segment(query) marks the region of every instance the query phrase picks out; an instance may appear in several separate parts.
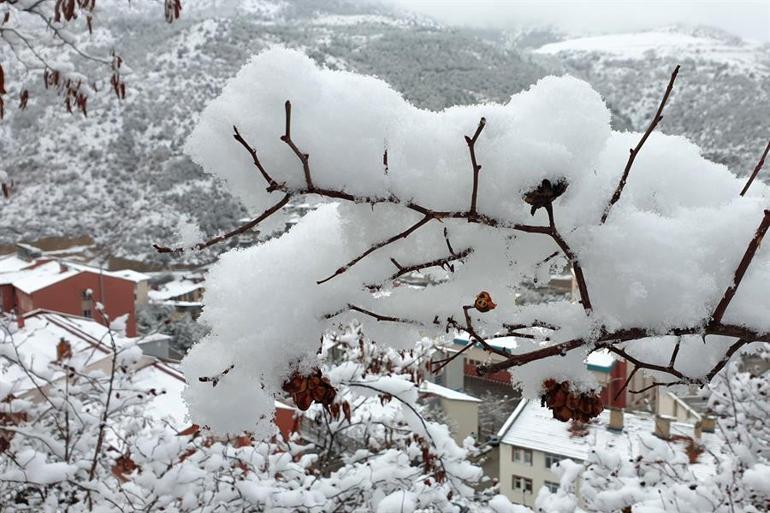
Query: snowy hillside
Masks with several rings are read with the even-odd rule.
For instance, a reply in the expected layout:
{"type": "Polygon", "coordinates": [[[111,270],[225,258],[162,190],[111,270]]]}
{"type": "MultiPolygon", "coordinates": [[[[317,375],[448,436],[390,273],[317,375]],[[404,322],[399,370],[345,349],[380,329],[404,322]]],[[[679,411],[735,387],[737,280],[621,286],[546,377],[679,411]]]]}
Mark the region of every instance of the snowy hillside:
{"type": "Polygon", "coordinates": [[[765,74],[770,72],[770,59],[767,46],[743,41],[739,39],[714,30],[697,30],[687,31],[677,27],[645,32],[585,37],[547,44],[535,51],[541,54],[580,53],[594,52],[625,59],[640,60],[658,57],[676,58],[682,60],[697,60],[727,65],[734,72],[757,72],[765,74]]]}
{"type": "Polygon", "coordinates": [[[129,98],[119,103],[109,93],[90,99],[87,119],[62,112],[61,99],[46,93],[32,79],[30,107],[23,113],[13,108],[0,127],[0,152],[3,156],[2,167],[17,184],[15,196],[0,205],[0,243],[13,243],[20,235],[30,241],[42,236],[90,234],[118,256],[160,260],[151,247],[152,242],[168,242],[180,215],[189,215],[208,236],[236,226],[237,220],[254,213],[246,212],[217,182],[182,155],[181,146],[204,106],[217,96],[225,81],[256,53],[273,44],[297,47],[328,66],[380,75],[418,106],[437,109],[453,104],[506,99],[546,74],[540,67],[520,58],[516,52],[500,49],[465,34],[437,26],[433,22],[355,2],[326,2],[322,12],[313,1],[278,2],[250,0],[224,2],[213,0],[189,4],[178,23],[164,24],[155,4],[140,5],[117,17],[104,17],[100,22],[119,39],[119,50],[133,72],[126,77],[129,98]]]}
{"type": "MultiPolygon", "coordinates": [[[[75,236],[89,234],[116,256],[165,261],[150,248],[153,242],[171,243],[179,218],[187,215],[208,237],[238,225],[238,220],[257,213],[247,211],[220,184],[183,155],[181,147],[203,108],[218,95],[225,82],[255,54],[274,44],[300,49],[327,67],[356,71],[381,77],[417,106],[438,110],[450,105],[505,100],[550,73],[569,73],[585,79],[606,98],[616,128],[643,128],[658,99],[669,72],[677,62],[684,65],[661,131],[685,135],[703,147],[706,156],[744,174],[750,170],[766,140],[770,110],[768,50],[710,30],[668,29],[654,32],[567,40],[553,43],[559,36],[540,30],[510,45],[497,38],[442,26],[424,18],[365,3],[340,0],[320,3],[309,0],[203,0],[186,4],[182,19],[170,26],[164,23],[155,2],[115,3],[122,15],[99,18],[101,40],[114,41],[132,72],[126,74],[127,99],[118,103],[108,91],[90,98],[88,118],[64,113],[60,98],[45,92],[34,75],[28,82],[31,98],[26,112],[10,107],[0,127],[0,166],[16,184],[15,195],[0,204],[0,245],[54,235],[75,236]]],[[[199,258],[210,261],[212,253],[199,258]]]]}
{"type": "Polygon", "coordinates": [[[660,129],[664,133],[684,135],[699,145],[707,158],[727,165],[739,175],[745,175],[754,167],[770,135],[770,46],[744,41],[716,29],[671,27],[654,31],[579,38],[548,43],[533,50],[533,54],[541,57],[561,72],[572,74],[587,80],[602,94],[615,115],[614,125],[619,128],[643,130],[660,97],[670,73],[678,63],[682,66],[668,110],[660,129]]]}

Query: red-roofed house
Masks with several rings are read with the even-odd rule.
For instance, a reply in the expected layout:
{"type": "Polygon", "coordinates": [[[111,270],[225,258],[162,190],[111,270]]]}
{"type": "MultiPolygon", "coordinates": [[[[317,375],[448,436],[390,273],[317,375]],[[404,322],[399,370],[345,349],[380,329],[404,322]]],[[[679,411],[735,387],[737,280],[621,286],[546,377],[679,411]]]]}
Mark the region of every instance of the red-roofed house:
{"type": "MultiPolygon", "coordinates": [[[[136,336],[136,305],[147,302],[148,276],[132,271],[107,271],[77,263],[38,260],[10,272],[0,272],[1,310],[8,312],[14,311],[22,322],[25,314],[41,309],[86,317],[105,325],[126,314],[126,336],[136,336]],[[103,305],[103,313],[99,310],[99,305],[103,305]]],[[[15,261],[6,266],[1,263],[16,256],[0,259],[0,267],[19,267],[15,261]]]]}

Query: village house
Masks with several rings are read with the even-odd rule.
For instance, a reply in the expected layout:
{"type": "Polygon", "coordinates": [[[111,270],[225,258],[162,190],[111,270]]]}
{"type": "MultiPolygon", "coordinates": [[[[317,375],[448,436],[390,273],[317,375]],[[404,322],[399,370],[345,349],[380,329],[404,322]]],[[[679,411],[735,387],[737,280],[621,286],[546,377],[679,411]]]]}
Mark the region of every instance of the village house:
{"type": "MultiPolygon", "coordinates": [[[[499,478],[500,492],[513,502],[532,507],[539,491],[543,486],[555,492],[559,485],[559,477],[551,470],[553,465],[567,458],[578,463],[585,461],[591,451],[627,454],[631,458],[639,454],[640,434],[651,433],[673,444],[678,444],[684,452],[689,440],[714,448],[720,443],[714,432],[714,423],[685,424],[665,415],[632,414],[616,408],[607,409],[590,423],[580,426],[555,420],[550,410],[540,405],[539,401],[523,399],[500,430],[499,478]]],[[[708,466],[705,453],[695,465],[708,466]]]]}
{"type": "Polygon", "coordinates": [[[481,400],[465,393],[445,387],[429,381],[425,381],[420,384],[419,390],[421,401],[429,408],[434,405],[442,411],[446,417],[447,423],[454,439],[461,447],[464,439],[469,436],[478,440],[479,426],[479,407],[481,400]]]}
{"type": "Polygon", "coordinates": [[[192,278],[182,278],[169,281],[156,286],[149,291],[149,299],[151,303],[173,307],[172,319],[177,320],[182,318],[189,314],[192,319],[197,319],[203,308],[202,298],[205,290],[205,284],[202,279],[192,278]]]}
{"type": "Polygon", "coordinates": [[[26,260],[17,254],[0,258],[0,306],[3,312],[14,312],[23,324],[25,316],[36,310],[49,310],[93,319],[101,324],[108,325],[116,322],[124,326],[127,336],[136,336],[136,306],[148,302],[148,276],[131,270],[109,271],[79,263],[45,258],[26,260]]]}

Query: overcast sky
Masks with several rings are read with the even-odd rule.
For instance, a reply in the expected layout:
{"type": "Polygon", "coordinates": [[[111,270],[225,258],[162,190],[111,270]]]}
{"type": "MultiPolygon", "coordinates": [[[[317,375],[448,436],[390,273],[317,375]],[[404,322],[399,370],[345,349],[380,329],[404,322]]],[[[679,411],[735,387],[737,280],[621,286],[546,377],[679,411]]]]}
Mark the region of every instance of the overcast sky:
{"type": "Polygon", "coordinates": [[[681,23],[692,25],[709,25],[718,27],[744,38],[766,42],[770,41],[770,0],[571,0],[389,0],[407,9],[427,15],[447,24],[463,25],[509,29],[537,26],[550,25],[572,34],[626,32],[681,23]]]}

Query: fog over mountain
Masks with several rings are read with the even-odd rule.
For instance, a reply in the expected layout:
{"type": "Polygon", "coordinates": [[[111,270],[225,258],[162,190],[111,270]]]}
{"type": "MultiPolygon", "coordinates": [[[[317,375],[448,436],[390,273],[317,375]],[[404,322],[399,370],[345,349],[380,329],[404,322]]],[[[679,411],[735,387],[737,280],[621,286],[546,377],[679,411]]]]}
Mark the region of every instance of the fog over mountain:
{"type": "MultiPolygon", "coordinates": [[[[55,235],[90,235],[118,256],[163,262],[150,244],[168,241],[180,216],[187,215],[209,236],[237,225],[240,218],[252,215],[181,151],[200,111],[251,56],[274,44],[300,49],[325,66],[372,74],[386,80],[418,107],[437,110],[453,105],[491,101],[503,102],[548,74],[573,74],[590,82],[605,98],[613,112],[615,128],[639,130],[645,126],[676,63],[683,67],[661,130],[666,133],[684,135],[702,147],[706,156],[744,175],[753,167],[767,138],[770,105],[770,51],[764,46],[709,28],[668,27],[652,32],[578,39],[545,29],[511,32],[448,27],[422,16],[410,14],[388,4],[334,0],[329,2],[245,0],[186,2],[182,19],[170,26],[161,22],[156,5],[123,7],[123,16],[103,16],[98,23],[113,35],[118,49],[133,72],[126,76],[128,98],[119,102],[106,93],[90,99],[88,118],[64,113],[59,98],[32,85],[30,107],[22,112],[12,109],[0,126],[1,167],[17,185],[13,197],[0,204],[0,244],[55,235]]],[[[210,260],[211,254],[192,258],[210,260]]]]}

